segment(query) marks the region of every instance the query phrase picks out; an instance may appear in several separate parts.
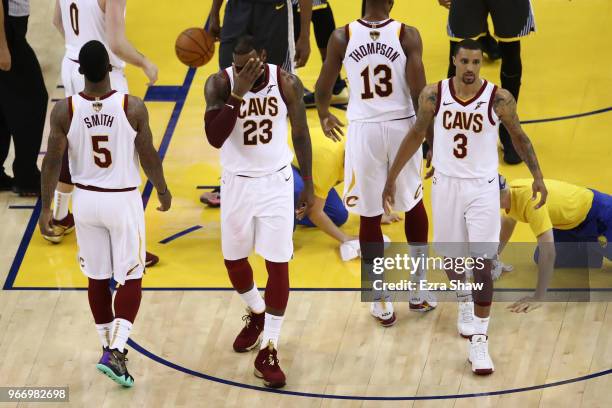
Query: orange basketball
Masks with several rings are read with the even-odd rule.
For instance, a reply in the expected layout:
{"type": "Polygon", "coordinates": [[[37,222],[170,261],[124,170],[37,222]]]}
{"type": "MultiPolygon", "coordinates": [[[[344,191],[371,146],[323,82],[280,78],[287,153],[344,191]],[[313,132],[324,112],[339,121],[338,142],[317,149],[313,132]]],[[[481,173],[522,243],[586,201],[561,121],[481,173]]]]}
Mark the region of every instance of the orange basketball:
{"type": "Polygon", "coordinates": [[[175,51],[178,58],[181,62],[190,67],[199,67],[210,61],[214,54],[215,49],[214,40],[203,28],[188,28],[179,35],[175,44],[175,51]]]}

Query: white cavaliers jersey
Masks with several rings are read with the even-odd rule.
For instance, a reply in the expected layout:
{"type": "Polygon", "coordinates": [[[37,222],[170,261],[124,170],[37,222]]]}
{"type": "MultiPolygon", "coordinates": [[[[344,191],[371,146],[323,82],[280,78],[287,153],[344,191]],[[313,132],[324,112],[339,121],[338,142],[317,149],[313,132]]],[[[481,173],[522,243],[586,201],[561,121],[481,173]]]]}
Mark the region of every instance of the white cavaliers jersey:
{"type": "Polygon", "coordinates": [[[401,45],[400,40],[404,31],[404,24],[390,19],[377,23],[367,22],[361,19],[348,24],[345,29],[348,42],[343,64],[346,70],[350,87],[350,94],[347,112],[348,121],[375,122],[393,120],[410,117],[415,113],[405,73],[407,58],[401,45]]]}
{"type": "MultiPolygon", "coordinates": [[[[277,65],[265,64],[265,79],[262,84],[248,92],[244,95],[237,121],[230,135],[221,148],[220,156],[223,169],[231,173],[255,177],[273,173],[290,164],[293,158],[293,154],[287,142],[288,132],[288,113],[280,83],[280,69],[277,65]]],[[[230,89],[233,89],[233,67],[224,70],[230,82],[230,89]]]]}
{"type": "Polygon", "coordinates": [[[94,40],[102,42],[105,46],[108,52],[111,65],[117,68],[124,68],[126,63],[113,53],[108,45],[107,40],[105,24],[105,14],[99,5],[98,0],[59,0],[62,18],[62,22],[65,35],[66,53],[66,57],[75,61],[78,61],[79,52],[83,45],[88,42],[94,40]]]}
{"type": "Polygon", "coordinates": [[[122,189],[140,186],[141,181],[139,167],[139,161],[134,142],[137,133],[130,124],[126,116],[127,106],[127,95],[113,91],[106,96],[93,99],[82,92],[69,98],[68,102],[71,110],[71,122],[67,137],[68,141],[68,151],[69,167],[73,183],[107,189],[122,189]]]}
{"type": "Polygon", "coordinates": [[[474,97],[467,101],[462,101],[456,96],[451,78],[438,82],[438,103],[435,116],[434,131],[433,164],[436,170],[448,176],[460,178],[477,178],[492,177],[498,175],[498,158],[497,147],[499,120],[493,109],[493,101],[497,87],[493,84],[484,80],[480,89],[474,97]]]}

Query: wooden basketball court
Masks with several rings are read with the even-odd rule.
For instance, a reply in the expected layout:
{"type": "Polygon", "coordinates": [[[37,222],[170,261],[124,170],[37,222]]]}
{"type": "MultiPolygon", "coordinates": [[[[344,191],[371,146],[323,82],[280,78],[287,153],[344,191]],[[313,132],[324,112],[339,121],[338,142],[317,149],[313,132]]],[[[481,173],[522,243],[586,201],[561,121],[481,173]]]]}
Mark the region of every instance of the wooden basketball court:
{"type": "MultiPolygon", "coordinates": [[[[133,389],[122,389],[95,370],[100,351],[85,292],[86,280],[78,268],[74,233],[57,246],[43,241],[36,224],[40,207],[38,201],[0,192],[0,283],[0,386],[69,386],[72,406],[129,406],[158,407],[188,406],[371,407],[375,406],[488,407],[606,407],[612,405],[612,308],[608,310],[612,286],[612,263],[590,274],[590,286],[597,289],[598,298],[590,302],[553,302],[529,314],[510,314],[504,302],[493,305],[489,347],[497,371],[490,377],[474,377],[466,360],[467,343],[455,333],[456,304],[442,302],[436,310],[425,314],[409,313],[407,304],[397,304],[398,323],[392,328],[382,328],[369,316],[369,304],[360,302],[360,262],[341,262],[335,242],[318,230],[298,228],[295,234],[295,260],[289,265],[292,290],[280,341],[280,362],[288,377],[288,385],[280,391],[267,390],[251,372],[255,353],[235,354],[230,344],[242,326],[243,302],[232,292],[220,251],[219,211],[199,204],[200,187],[219,185],[218,152],[206,143],[203,128],[205,78],[218,69],[216,56],[208,65],[196,70],[185,67],[174,56],[174,39],[184,28],[204,25],[212,1],[151,2],[128,0],[127,35],[159,68],[159,83],[148,89],[141,71],[127,67],[130,92],[146,100],[151,124],[174,199],[170,213],[155,212],[155,194],[146,209],[148,249],[161,257],[160,264],[148,270],[143,282],[145,293],[129,346],[129,368],[136,381],[133,389]]],[[[612,4],[609,0],[571,1],[548,0],[533,3],[538,31],[522,42],[523,74],[519,114],[539,156],[545,176],[612,193],[612,70],[612,51],[607,40],[612,37],[612,4]]],[[[446,10],[431,1],[397,1],[391,17],[419,28],[424,44],[424,60],[429,83],[445,77],[447,65],[446,10]]],[[[53,2],[32,0],[29,38],[39,57],[51,99],[64,97],[57,85],[64,42],[51,23],[53,2]]],[[[533,286],[536,267],[527,261],[495,284],[510,292],[533,286]]],[[[359,1],[331,0],[338,27],[360,16],[359,1]]],[[[311,90],[320,70],[320,58],[313,37],[311,60],[298,74],[311,90]]],[[[572,269],[556,273],[552,290],[571,291],[572,269]]],[[[500,171],[509,179],[530,176],[527,167],[501,165],[500,171]]],[[[499,84],[499,61],[486,63],[481,76],[499,84]]],[[[324,139],[315,110],[308,110],[311,138],[324,139]]],[[[265,286],[266,272],[261,258],[251,258],[259,288],[265,286]]],[[[404,241],[403,225],[383,226],[384,233],[396,241],[404,241]]],[[[519,225],[513,241],[535,242],[527,225],[519,225]]],[[[343,228],[356,235],[358,218],[352,216],[343,228]]],[[[444,281],[442,274],[434,271],[429,280],[444,281]]],[[[426,202],[429,211],[429,183],[425,183],[426,202]]],[[[142,184],[145,202],[152,192],[142,184]]]]}

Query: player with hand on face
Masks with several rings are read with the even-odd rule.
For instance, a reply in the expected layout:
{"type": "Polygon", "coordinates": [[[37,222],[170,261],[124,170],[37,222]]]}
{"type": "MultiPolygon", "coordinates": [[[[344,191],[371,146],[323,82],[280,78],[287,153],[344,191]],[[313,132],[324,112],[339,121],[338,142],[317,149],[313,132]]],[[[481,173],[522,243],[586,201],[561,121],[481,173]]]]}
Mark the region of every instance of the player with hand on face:
{"type": "Polygon", "coordinates": [[[265,62],[266,51],[256,49],[254,37],[244,36],[238,40],[234,49],[232,66],[210,76],[205,85],[206,112],[205,117],[205,131],[209,143],[220,150],[222,171],[221,184],[221,233],[223,257],[233,287],[248,306],[245,326],[235,339],[233,347],[236,352],[248,352],[261,344],[255,362],[255,375],[262,378],[267,387],[283,387],[287,378],[280,367],[277,354],[280,332],[289,295],[288,263],[293,256],[293,227],[294,215],[292,162],[293,154],[287,142],[288,127],[286,118],[290,121],[293,144],[305,185],[298,201],[297,218],[302,219],[313,205],[312,152],[303,99],[303,87],[299,78],[284,71],[279,67],[265,62]],[[253,250],[264,258],[268,275],[264,301],[261,296],[253,279],[253,272],[248,260],[253,250]]]}

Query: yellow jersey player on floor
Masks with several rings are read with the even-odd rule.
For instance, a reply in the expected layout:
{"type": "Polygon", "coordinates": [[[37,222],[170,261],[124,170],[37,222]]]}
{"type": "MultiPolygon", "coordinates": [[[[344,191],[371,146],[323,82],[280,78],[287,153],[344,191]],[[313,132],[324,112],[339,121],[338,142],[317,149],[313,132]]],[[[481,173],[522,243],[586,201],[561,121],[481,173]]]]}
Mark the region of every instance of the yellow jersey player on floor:
{"type": "Polygon", "coordinates": [[[172,197],[165,182],[161,160],[153,145],[146,107],[141,99],[111,89],[109,73],[112,69],[105,46],[100,41],[90,41],[83,46],[79,54],[80,71],[85,77],[84,91],[57,102],[51,114],[51,128],[47,150],[42,167],[42,207],[39,225],[42,234],[52,233],[52,214],[51,205],[54,188],[59,178],[62,156],[67,149],[72,176],[76,186],[73,205],[78,247],[78,257],[81,269],[88,279],[88,294],[89,302],[103,348],[103,355],[96,367],[120,385],[131,387],[135,381],[126,369],[125,346],[140,305],[142,279],[145,268],[145,227],[143,205],[138,187],[141,183],[139,161],[148,178],[156,188],[161,205],[157,210],[166,211],[170,208],[172,197]],[[111,277],[119,284],[114,300],[114,312],[112,294],[109,287],[111,277]]]}
{"type": "MultiPolygon", "coordinates": [[[[533,175],[532,196],[541,195],[537,208],[545,204],[547,193],[536,155],[528,137],[522,129],[516,111],[516,104],[511,94],[479,77],[483,55],[480,43],[473,40],[464,40],[458,44],[454,60],[456,76],[428,86],[421,92],[416,123],[403,141],[389,174],[382,198],[387,212],[395,202],[395,181],[405,164],[419,148],[430,125],[434,123],[433,165],[435,169],[432,185],[432,205],[434,220],[434,242],[438,253],[451,259],[472,257],[480,260],[473,269],[475,283],[483,285],[480,289],[456,291],[459,302],[458,329],[462,336],[471,337],[469,360],[475,374],[491,374],[495,369],[489,354],[487,331],[493,294],[492,261],[497,255],[500,231],[497,138],[499,123],[506,125],[517,150],[533,175]]],[[[464,281],[465,274],[458,275],[454,270],[446,270],[448,277],[453,281],[464,281]]]]}
{"type": "Polygon", "coordinates": [[[500,239],[500,255],[510,239],[517,222],[528,223],[538,242],[538,246],[534,258],[538,265],[538,281],[533,295],[524,298],[509,307],[513,312],[529,312],[539,306],[547,291],[554,268],[600,268],[604,257],[612,261],[612,247],[609,243],[612,239],[612,196],[596,190],[578,186],[561,181],[549,179],[544,180],[549,192],[547,203],[536,210],[531,199],[530,181],[526,179],[516,179],[506,184],[504,177],[500,175],[500,205],[503,210],[500,239]]]}
{"type": "Polygon", "coordinates": [[[279,337],[289,294],[289,280],[288,263],[293,257],[293,225],[294,217],[292,161],[293,155],[287,141],[288,127],[287,118],[291,123],[293,144],[305,182],[305,188],[299,199],[297,215],[301,219],[311,209],[313,201],[313,187],[311,173],[311,146],[303,98],[303,86],[298,77],[284,71],[278,66],[265,63],[265,50],[256,50],[254,37],[244,35],[237,42],[233,52],[233,65],[208,78],[205,88],[206,103],[205,128],[207,139],[213,147],[221,149],[221,230],[222,252],[232,285],[249,308],[245,326],[234,341],[233,347],[236,352],[246,352],[256,348],[261,340],[261,347],[255,359],[255,375],[263,379],[265,386],[277,388],[285,386],[286,378],[279,364],[277,353],[279,337]],[[268,277],[264,301],[258,291],[248,259],[254,249],[265,260],[268,277]]]}

